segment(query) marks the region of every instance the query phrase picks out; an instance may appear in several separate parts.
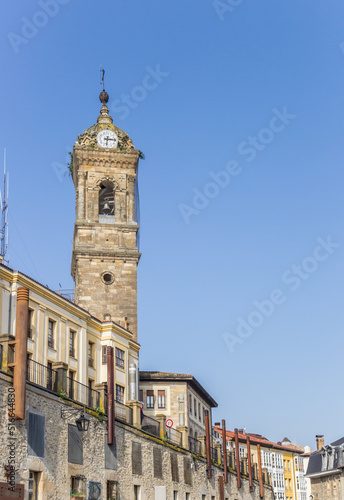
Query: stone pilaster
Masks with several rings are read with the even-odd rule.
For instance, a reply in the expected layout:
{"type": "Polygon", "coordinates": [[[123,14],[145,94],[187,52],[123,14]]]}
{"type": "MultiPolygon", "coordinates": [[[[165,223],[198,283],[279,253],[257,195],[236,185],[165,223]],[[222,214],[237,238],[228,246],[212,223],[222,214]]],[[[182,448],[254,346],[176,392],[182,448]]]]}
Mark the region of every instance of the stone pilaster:
{"type": "Polygon", "coordinates": [[[14,360],[14,345],[9,343],[15,341],[15,337],[13,335],[5,334],[1,334],[0,337],[0,348],[1,352],[0,363],[0,368],[4,371],[8,371],[8,364],[13,364],[14,360]]]}
{"type": "Polygon", "coordinates": [[[126,402],[127,406],[128,406],[132,409],[133,413],[133,426],[139,429],[141,428],[141,403],[138,401],[130,400],[126,402]]]}
{"type": "Polygon", "coordinates": [[[180,432],[182,433],[182,444],[183,448],[188,449],[189,449],[188,436],[188,427],[186,426],[177,426],[176,429],[180,432]]]}
{"type": "Polygon", "coordinates": [[[101,382],[103,383],[95,384],[95,390],[97,390],[100,394],[100,403],[99,405],[102,412],[105,413],[106,411],[106,406],[105,408],[106,403],[107,387],[107,383],[105,382],[101,382]]]}
{"type": "Polygon", "coordinates": [[[52,365],[53,370],[57,371],[57,390],[59,391],[63,391],[67,392],[67,382],[68,364],[63,362],[53,362],[52,365]]]}
{"type": "Polygon", "coordinates": [[[161,438],[165,437],[166,433],[166,428],[165,424],[166,420],[166,415],[163,414],[159,414],[154,417],[160,424],[160,434],[161,438]]]}
{"type": "Polygon", "coordinates": [[[206,436],[204,435],[199,435],[198,434],[197,439],[201,444],[201,452],[202,456],[206,456],[206,436]]]}
{"type": "Polygon", "coordinates": [[[215,443],[214,446],[215,451],[216,449],[217,463],[221,463],[222,462],[221,451],[221,444],[219,443],[215,443]]]}

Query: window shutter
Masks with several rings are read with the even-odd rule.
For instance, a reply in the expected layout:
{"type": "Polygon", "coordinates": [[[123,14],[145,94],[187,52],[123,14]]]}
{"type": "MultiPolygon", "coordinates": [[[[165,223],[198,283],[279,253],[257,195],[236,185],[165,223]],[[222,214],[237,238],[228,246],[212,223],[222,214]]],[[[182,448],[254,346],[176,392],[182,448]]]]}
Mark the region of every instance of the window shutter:
{"type": "Polygon", "coordinates": [[[154,473],[154,477],[162,479],[163,478],[162,471],[162,452],[159,448],[155,447],[153,449],[153,457],[154,473]]]}
{"type": "Polygon", "coordinates": [[[179,482],[178,465],[178,457],[176,454],[172,453],[171,456],[171,467],[172,481],[177,482],[179,482]]]}
{"type": "Polygon", "coordinates": [[[191,463],[189,459],[185,457],[184,458],[184,478],[185,484],[190,485],[192,484],[191,471],[191,463]]]}
{"type": "Polygon", "coordinates": [[[147,390],[147,396],[154,396],[154,390],[147,390]]]}
{"type": "Polygon", "coordinates": [[[82,435],[82,431],[78,431],[77,427],[74,425],[68,424],[68,462],[83,465],[83,448],[82,435]]]}
{"type": "Polygon", "coordinates": [[[132,472],[133,474],[142,475],[142,451],[141,444],[136,442],[132,442],[132,472]]]}
{"type": "Polygon", "coordinates": [[[161,396],[165,396],[165,390],[158,390],[158,395],[161,396]]]}
{"type": "Polygon", "coordinates": [[[105,455],[105,468],[108,469],[112,470],[116,470],[117,466],[117,461],[116,444],[116,440],[114,444],[110,445],[107,444],[107,435],[106,433],[104,437],[105,455]]]}
{"type": "Polygon", "coordinates": [[[45,416],[29,412],[28,425],[28,454],[44,458],[45,438],[45,416]]]}

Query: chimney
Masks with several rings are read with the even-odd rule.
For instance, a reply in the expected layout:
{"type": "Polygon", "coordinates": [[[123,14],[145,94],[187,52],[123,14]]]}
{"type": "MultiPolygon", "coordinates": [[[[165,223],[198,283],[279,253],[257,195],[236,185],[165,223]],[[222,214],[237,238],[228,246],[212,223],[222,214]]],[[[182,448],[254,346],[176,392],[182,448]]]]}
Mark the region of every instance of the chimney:
{"type": "Polygon", "coordinates": [[[324,435],[316,435],[317,451],[321,450],[324,445],[324,435]]]}

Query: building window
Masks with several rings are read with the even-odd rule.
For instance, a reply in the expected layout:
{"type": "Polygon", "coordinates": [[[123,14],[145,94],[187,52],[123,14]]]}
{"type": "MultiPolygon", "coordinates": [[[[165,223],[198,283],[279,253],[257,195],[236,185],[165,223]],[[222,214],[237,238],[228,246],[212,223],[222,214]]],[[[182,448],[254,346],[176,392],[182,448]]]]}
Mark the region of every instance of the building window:
{"type": "Polygon", "coordinates": [[[94,368],[94,356],[93,358],[94,344],[91,342],[89,342],[88,347],[88,366],[92,368],[94,368]]]}
{"type": "Polygon", "coordinates": [[[141,486],[137,485],[134,485],[134,500],[141,500],[141,486]]]}
{"type": "Polygon", "coordinates": [[[194,400],[194,416],[197,417],[197,405],[195,397],[194,400]]]}
{"type": "Polygon", "coordinates": [[[68,391],[68,396],[70,399],[74,399],[74,390],[75,372],[73,371],[69,371],[69,377],[68,384],[69,382],[68,391]]]}
{"type": "Polygon", "coordinates": [[[31,309],[29,309],[28,322],[28,335],[27,335],[29,339],[32,339],[32,331],[33,315],[34,311],[31,309]]]}
{"type": "Polygon", "coordinates": [[[198,417],[201,422],[201,405],[202,404],[198,403],[198,417]]]}
{"type": "Polygon", "coordinates": [[[116,361],[115,362],[117,367],[124,369],[124,354],[125,354],[123,350],[116,348],[115,353],[115,357],[116,361]]]}
{"type": "Polygon", "coordinates": [[[113,481],[107,481],[107,496],[106,498],[110,500],[115,500],[117,497],[117,482],[113,481]]]}
{"type": "Polygon", "coordinates": [[[116,402],[124,404],[124,387],[116,384],[116,402]]]}
{"type": "Polygon", "coordinates": [[[75,340],[76,332],[72,330],[70,330],[69,333],[69,356],[75,358],[75,340]]]}
{"type": "Polygon", "coordinates": [[[86,481],[83,477],[79,476],[72,476],[71,479],[71,496],[76,497],[74,496],[79,496],[83,498],[85,497],[86,493],[86,481]]]}
{"type": "Polygon", "coordinates": [[[173,493],[173,500],[178,500],[178,491],[174,490],[173,493]]]}
{"type": "Polygon", "coordinates": [[[189,410],[192,415],[192,397],[193,396],[189,395],[189,410]]]}
{"type": "Polygon", "coordinates": [[[52,390],[53,388],[53,373],[52,364],[53,363],[49,362],[47,364],[47,389],[52,390]]]}
{"type": "Polygon", "coordinates": [[[107,346],[102,346],[102,363],[103,365],[107,364],[107,346]]]}
{"type": "Polygon", "coordinates": [[[205,409],[203,406],[203,424],[205,424],[205,409]]]}
{"type": "Polygon", "coordinates": [[[89,407],[93,407],[92,408],[96,406],[93,401],[93,382],[90,378],[88,381],[88,403],[89,407]]]}
{"type": "Polygon", "coordinates": [[[147,390],[147,408],[154,408],[154,391],[152,390],[147,390]]]}
{"type": "Polygon", "coordinates": [[[188,492],[186,492],[185,496],[185,500],[190,500],[190,493],[188,492]]]}
{"type": "Polygon", "coordinates": [[[165,408],[165,390],[158,390],[158,408],[165,408]]]}
{"type": "Polygon", "coordinates": [[[139,400],[142,404],[144,403],[143,394],[143,390],[139,390],[139,400]]]}
{"type": "Polygon", "coordinates": [[[54,346],[54,338],[55,322],[51,320],[49,320],[48,323],[48,347],[52,348],[53,350],[54,346]]]}
{"type": "Polygon", "coordinates": [[[29,476],[28,495],[28,499],[31,500],[38,500],[38,492],[39,476],[39,472],[29,471],[29,476]]]}

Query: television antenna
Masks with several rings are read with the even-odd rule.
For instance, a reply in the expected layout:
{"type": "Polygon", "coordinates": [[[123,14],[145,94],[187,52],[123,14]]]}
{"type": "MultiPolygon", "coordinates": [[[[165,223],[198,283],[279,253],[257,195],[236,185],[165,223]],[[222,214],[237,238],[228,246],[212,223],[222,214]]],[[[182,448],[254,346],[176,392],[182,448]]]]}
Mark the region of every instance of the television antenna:
{"type": "Polygon", "coordinates": [[[0,240],[0,262],[4,262],[8,263],[8,260],[6,260],[6,256],[8,248],[8,219],[7,221],[8,213],[8,208],[9,186],[9,173],[6,172],[6,148],[4,148],[4,175],[3,194],[0,190],[0,205],[1,217],[0,240]]]}

